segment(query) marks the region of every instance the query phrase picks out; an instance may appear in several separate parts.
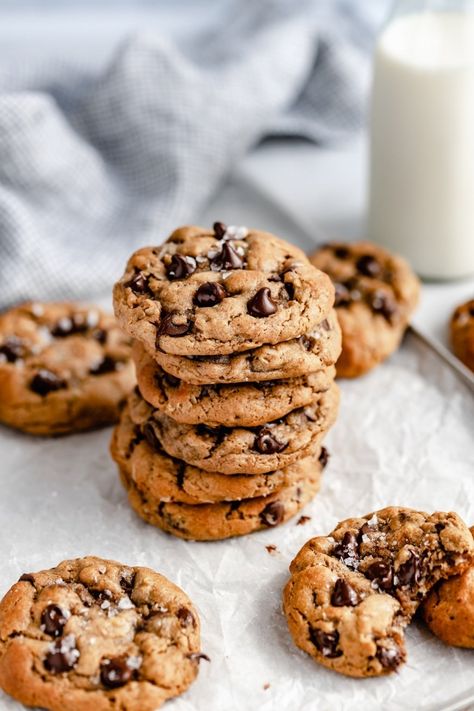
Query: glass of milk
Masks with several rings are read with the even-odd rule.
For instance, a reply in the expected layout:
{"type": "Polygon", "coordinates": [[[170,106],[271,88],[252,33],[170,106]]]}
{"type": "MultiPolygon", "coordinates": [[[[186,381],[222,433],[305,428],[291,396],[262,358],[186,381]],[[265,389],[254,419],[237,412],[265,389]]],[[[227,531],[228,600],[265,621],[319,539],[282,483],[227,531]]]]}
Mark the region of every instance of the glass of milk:
{"type": "Polygon", "coordinates": [[[474,274],[474,1],[441,0],[421,1],[399,0],[391,17],[379,36],[376,48],[371,115],[370,200],[368,227],[370,239],[405,256],[422,277],[447,280],[474,274]]]}

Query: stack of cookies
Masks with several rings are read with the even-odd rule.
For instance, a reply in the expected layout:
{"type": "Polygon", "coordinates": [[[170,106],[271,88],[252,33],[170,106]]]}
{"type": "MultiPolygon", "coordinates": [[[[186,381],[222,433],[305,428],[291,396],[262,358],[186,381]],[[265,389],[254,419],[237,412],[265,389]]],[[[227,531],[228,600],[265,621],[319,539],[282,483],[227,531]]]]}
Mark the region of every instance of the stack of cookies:
{"type": "Polygon", "coordinates": [[[215,223],[211,230],[190,226],[176,230],[161,247],[143,248],[130,257],[124,276],[114,288],[114,308],[121,326],[133,339],[138,388],[129,398],[114,434],[111,448],[133,508],[146,521],[182,538],[204,540],[221,539],[280,524],[298,512],[316,494],[328,455],[321,442],[337,416],[338,398],[334,365],[341,351],[341,336],[334,308],[334,289],[329,277],[310,264],[303,252],[271,234],[215,223]]]}

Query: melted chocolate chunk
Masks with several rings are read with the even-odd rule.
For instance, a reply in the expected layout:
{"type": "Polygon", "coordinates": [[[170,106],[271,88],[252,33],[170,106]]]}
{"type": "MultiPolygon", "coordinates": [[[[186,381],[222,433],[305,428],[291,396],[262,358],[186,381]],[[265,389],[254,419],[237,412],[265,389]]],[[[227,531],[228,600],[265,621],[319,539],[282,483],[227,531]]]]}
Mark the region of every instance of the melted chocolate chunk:
{"type": "Polygon", "coordinates": [[[52,647],[47,653],[44,660],[44,666],[51,674],[60,674],[71,670],[77,664],[80,654],[75,645],[75,640],[71,635],[57,640],[52,647]]]}
{"type": "Polygon", "coordinates": [[[330,325],[327,319],[325,319],[319,324],[320,328],[321,328],[326,331],[330,331],[331,329],[330,325]]]}
{"type": "Polygon", "coordinates": [[[393,648],[377,647],[376,657],[384,668],[395,670],[399,666],[402,661],[402,654],[398,648],[393,648]]]}
{"type": "Polygon", "coordinates": [[[353,569],[358,558],[358,544],[356,535],[350,531],[346,531],[341,541],[337,544],[335,546],[332,552],[332,555],[337,558],[342,560],[348,567],[353,569]]]}
{"type": "Polygon", "coordinates": [[[213,223],[213,227],[214,233],[216,238],[220,240],[224,238],[226,234],[227,227],[223,222],[217,221],[213,223]]]}
{"type": "Polygon", "coordinates": [[[340,578],[336,581],[331,597],[331,605],[339,607],[346,606],[356,606],[359,601],[359,597],[356,591],[344,579],[340,578]]]}
{"type": "Polygon", "coordinates": [[[419,569],[419,564],[418,557],[413,553],[411,553],[409,558],[405,562],[401,564],[396,573],[398,580],[398,585],[403,586],[410,585],[414,582],[418,582],[420,572],[419,569]]]}
{"type": "Polygon", "coordinates": [[[92,338],[93,338],[103,345],[106,343],[107,339],[107,332],[103,329],[98,329],[94,330],[91,334],[92,338]]]}
{"type": "Polygon", "coordinates": [[[173,337],[177,337],[185,335],[190,331],[192,324],[188,321],[184,323],[177,324],[172,321],[176,314],[170,313],[163,313],[161,320],[157,329],[157,336],[166,335],[173,337]]]}
{"type": "Polygon", "coordinates": [[[330,458],[330,455],[326,447],[322,446],[320,454],[318,460],[320,463],[323,469],[326,467],[330,458]]]}
{"type": "Polygon", "coordinates": [[[166,269],[166,273],[169,280],[180,280],[186,278],[196,271],[196,261],[193,257],[176,254],[173,255],[169,264],[166,269]]]}
{"type": "Polygon", "coordinates": [[[348,306],[352,301],[349,289],[343,284],[339,282],[334,282],[335,292],[335,307],[348,306]]]}
{"type": "Polygon", "coordinates": [[[127,663],[127,659],[124,657],[117,657],[109,659],[107,658],[101,660],[100,667],[100,680],[104,687],[112,689],[122,687],[131,680],[133,675],[133,670],[127,663]]]}
{"type": "Polygon", "coordinates": [[[342,655],[342,651],[337,649],[339,638],[339,634],[336,630],[332,632],[325,632],[319,629],[314,628],[310,628],[309,632],[310,640],[322,655],[328,658],[336,658],[342,655]]]}
{"type": "Polygon", "coordinates": [[[376,258],[371,255],[362,255],[357,259],[356,263],[356,267],[359,273],[369,277],[375,277],[381,275],[382,268],[380,264],[376,258]]]}
{"type": "Polygon", "coordinates": [[[146,441],[152,449],[158,452],[162,450],[160,442],[155,433],[155,431],[151,423],[147,422],[142,427],[142,431],[146,441]]]}
{"type": "Polygon", "coordinates": [[[390,565],[382,561],[375,561],[367,568],[364,574],[370,579],[375,582],[379,589],[386,591],[390,591],[392,589],[393,577],[393,571],[390,565]]]}
{"type": "Polygon", "coordinates": [[[67,618],[62,609],[58,606],[50,603],[43,611],[41,617],[41,626],[45,633],[53,637],[60,637],[67,622],[67,618]]]}
{"type": "Polygon", "coordinates": [[[294,300],[295,294],[295,288],[293,284],[289,282],[284,284],[284,289],[286,293],[288,300],[294,300]]]}
{"type": "Polygon", "coordinates": [[[130,574],[126,573],[123,574],[120,579],[120,585],[123,591],[130,597],[134,587],[136,575],[133,571],[130,574]]]}
{"type": "Polygon", "coordinates": [[[179,387],[181,383],[180,379],[179,379],[172,375],[167,373],[163,373],[163,379],[166,385],[171,386],[169,387],[175,388],[179,387]]]}
{"type": "Polygon", "coordinates": [[[186,627],[194,625],[195,623],[194,615],[192,613],[187,607],[182,607],[178,609],[176,614],[181,626],[186,627]]]}
{"type": "Polygon", "coordinates": [[[270,290],[267,286],[257,291],[257,293],[248,301],[247,306],[248,313],[253,316],[260,318],[269,316],[273,314],[277,311],[277,307],[276,302],[272,299],[270,290]]]}
{"type": "Polygon", "coordinates": [[[19,577],[19,581],[23,581],[28,582],[34,585],[35,581],[34,580],[34,576],[31,574],[22,574],[20,578],[19,577]]]}
{"type": "Polygon", "coordinates": [[[196,292],[194,296],[193,302],[196,306],[203,307],[211,307],[216,305],[223,301],[224,298],[228,295],[227,291],[223,285],[216,282],[208,282],[201,285],[196,292]]]}
{"type": "Polygon", "coordinates": [[[132,291],[137,294],[141,294],[150,293],[148,278],[144,276],[141,272],[137,273],[125,286],[131,288],[132,291]]]}
{"type": "Polygon", "coordinates": [[[221,251],[211,259],[211,267],[213,271],[242,269],[244,265],[244,259],[240,256],[232,245],[227,242],[225,242],[222,247],[221,251]]]}
{"type": "Polygon", "coordinates": [[[54,327],[51,330],[51,334],[56,338],[61,338],[80,333],[84,333],[89,330],[89,326],[87,318],[87,315],[79,314],[75,314],[71,317],[64,317],[58,320],[54,327]]]}
{"type": "Polygon", "coordinates": [[[54,373],[46,369],[40,369],[33,378],[30,383],[30,389],[39,395],[44,396],[50,393],[67,387],[67,384],[65,380],[60,378],[54,373]]]}
{"type": "Polygon", "coordinates": [[[257,435],[254,444],[254,449],[262,454],[273,454],[282,452],[288,445],[288,443],[279,441],[271,432],[271,430],[267,427],[263,427],[257,435]]]}
{"type": "Polygon", "coordinates": [[[279,501],[275,501],[268,504],[263,510],[260,514],[260,518],[263,524],[269,527],[273,527],[279,524],[283,521],[285,510],[283,505],[279,501]]]}
{"type": "Polygon", "coordinates": [[[89,372],[92,375],[101,375],[113,372],[117,369],[117,362],[113,358],[109,356],[105,356],[101,361],[90,369],[89,372]]]}
{"type": "Polygon", "coordinates": [[[394,299],[387,294],[377,289],[370,297],[370,305],[373,311],[382,315],[387,321],[391,322],[397,310],[397,305],[394,299]]]}
{"type": "Polygon", "coordinates": [[[13,363],[20,359],[24,354],[25,349],[23,344],[20,339],[15,337],[11,337],[6,339],[2,345],[0,345],[0,354],[4,356],[9,363],[13,363]]]}
{"type": "Polygon", "coordinates": [[[334,250],[334,255],[339,259],[347,259],[349,256],[349,249],[345,247],[335,247],[334,250]]]}

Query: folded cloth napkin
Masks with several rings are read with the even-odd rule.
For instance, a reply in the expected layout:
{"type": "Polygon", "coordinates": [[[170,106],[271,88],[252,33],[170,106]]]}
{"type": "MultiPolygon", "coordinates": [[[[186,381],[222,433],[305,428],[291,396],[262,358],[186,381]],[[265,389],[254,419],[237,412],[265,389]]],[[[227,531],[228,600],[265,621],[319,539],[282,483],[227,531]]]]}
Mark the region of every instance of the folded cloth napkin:
{"type": "Polygon", "coordinates": [[[306,0],[238,0],[230,9],[224,26],[209,28],[205,34],[178,45],[154,34],[134,36],[122,45],[107,70],[98,77],[63,65],[4,68],[0,69],[0,308],[24,299],[87,298],[105,291],[119,275],[130,252],[141,245],[160,242],[175,225],[189,222],[248,148],[267,135],[300,135],[321,143],[337,139],[361,126],[374,22],[372,0],[306,0]]]}

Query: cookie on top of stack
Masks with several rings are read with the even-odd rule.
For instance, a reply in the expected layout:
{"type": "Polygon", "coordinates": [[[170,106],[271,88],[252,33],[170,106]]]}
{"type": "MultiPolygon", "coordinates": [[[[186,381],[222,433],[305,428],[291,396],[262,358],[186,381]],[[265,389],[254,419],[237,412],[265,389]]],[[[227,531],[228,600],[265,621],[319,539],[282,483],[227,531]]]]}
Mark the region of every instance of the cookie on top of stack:
{"type": "Polygon", "coordinates": [[[329,278],[310,263],[302,251],[269,233],[216,223],[212,230],[191,226],[177,229],[162,246],[141,249],[131,256],[124,275],[114,288],[114,311],[124,331],[135,339],[133,355],[137,372],[138,387],[128,400],[112,439],[111,449],[133,509],[148,522],[182,538],[202,540],[221,539],[280,524],[298,512],[316,494],[328,455],[321,442],[336,418],[339,399],[334,366],[341,350],[341,335],[333,307],[334,289],[329,278]]]}

